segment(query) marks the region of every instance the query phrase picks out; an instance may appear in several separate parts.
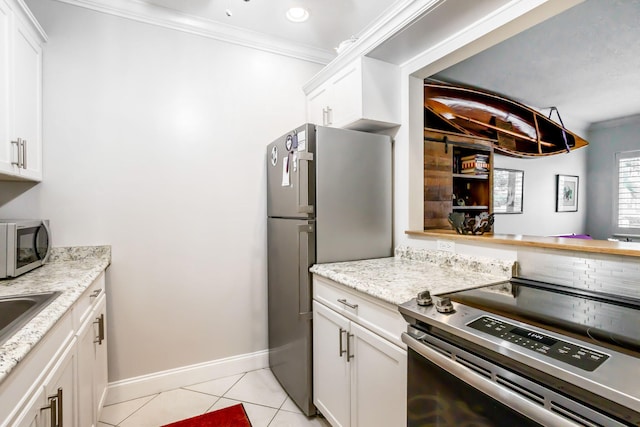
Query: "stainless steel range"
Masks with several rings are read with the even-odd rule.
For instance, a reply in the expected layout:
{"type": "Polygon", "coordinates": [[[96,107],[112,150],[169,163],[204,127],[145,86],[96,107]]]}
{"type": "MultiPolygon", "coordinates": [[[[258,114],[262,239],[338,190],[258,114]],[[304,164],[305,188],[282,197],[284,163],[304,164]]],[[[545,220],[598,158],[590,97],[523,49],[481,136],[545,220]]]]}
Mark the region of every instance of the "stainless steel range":
{"type": "Polygon", "coordinates": [[[428,291],[400,306],[400,311],[409,323],[408,331],[402,337],[409,348],[408,379],[408,427],[423,426],[607,426],[640,426],[640,300],[564,287],[520,278],[501,284],[434,297],[432,302],[428,291]]]}

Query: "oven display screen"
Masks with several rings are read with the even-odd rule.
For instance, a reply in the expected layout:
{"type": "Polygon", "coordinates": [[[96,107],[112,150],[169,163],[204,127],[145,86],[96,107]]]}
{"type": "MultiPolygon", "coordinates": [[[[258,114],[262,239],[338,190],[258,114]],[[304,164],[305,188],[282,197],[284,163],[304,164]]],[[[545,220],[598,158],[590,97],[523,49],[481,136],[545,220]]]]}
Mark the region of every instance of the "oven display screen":
{"type": "Polygon", "coordinates": [[[552,346],[558,342],[557,340],[551,338],[536,332],[531,331],[523,328],[516,327],[509,332],[520,336],[543,344],[547,346],[552,346]]]}

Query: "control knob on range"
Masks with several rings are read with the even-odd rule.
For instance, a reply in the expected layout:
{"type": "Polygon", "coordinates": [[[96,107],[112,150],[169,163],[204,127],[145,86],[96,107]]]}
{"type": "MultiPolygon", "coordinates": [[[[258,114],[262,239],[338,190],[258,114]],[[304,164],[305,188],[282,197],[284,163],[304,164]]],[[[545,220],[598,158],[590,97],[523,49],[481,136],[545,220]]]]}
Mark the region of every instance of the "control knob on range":
{"type": "Polygon", "coordinates": [[[417,304],[420,306],[427,306],[432,305],[432,299],[429,291],[427,290],[422,292],[418,293],[417,298],[417,304]]]}
{"type": "Polygon", "coordinates": [[[436,308],[438,312],[443,313],[451,313],[455,311],[452,303],[449,297],[441,297],[436,303],[436,308]]]}

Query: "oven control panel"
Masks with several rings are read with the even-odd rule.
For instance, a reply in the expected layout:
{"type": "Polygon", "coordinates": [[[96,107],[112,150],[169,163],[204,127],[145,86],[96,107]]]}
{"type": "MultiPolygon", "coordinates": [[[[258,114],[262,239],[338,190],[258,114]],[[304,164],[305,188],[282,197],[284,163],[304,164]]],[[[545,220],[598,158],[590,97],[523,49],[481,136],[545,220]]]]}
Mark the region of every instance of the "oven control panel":
{"type": "Polygon", "coordinates": [[[489,334],[522,347],[530,349],[547,356],[587,371],[593,371],[610,357],[606,354],[581,346],[571,343],[534,331],[524,328],[518,327],[507,322],[501,321],[488,316],[483,316],[466,325],[472,328],[489,334]]]}

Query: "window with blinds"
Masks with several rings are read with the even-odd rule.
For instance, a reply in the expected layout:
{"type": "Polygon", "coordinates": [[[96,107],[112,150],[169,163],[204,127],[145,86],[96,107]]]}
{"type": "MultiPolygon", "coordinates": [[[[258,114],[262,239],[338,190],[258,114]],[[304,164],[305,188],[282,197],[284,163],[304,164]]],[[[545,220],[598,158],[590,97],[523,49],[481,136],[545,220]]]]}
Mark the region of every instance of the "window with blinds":
{"type": "Polygon", "coordinates": [[[640,235],[640,150],[622,152],[616,153],[617,178],[615,211],[614,222],[614,233],[625,235],[640,235]]]}

